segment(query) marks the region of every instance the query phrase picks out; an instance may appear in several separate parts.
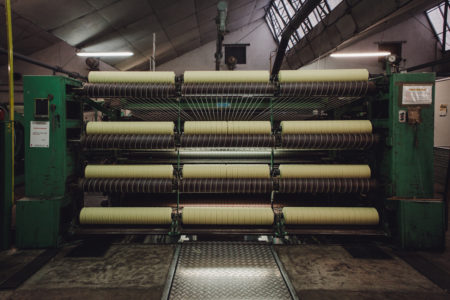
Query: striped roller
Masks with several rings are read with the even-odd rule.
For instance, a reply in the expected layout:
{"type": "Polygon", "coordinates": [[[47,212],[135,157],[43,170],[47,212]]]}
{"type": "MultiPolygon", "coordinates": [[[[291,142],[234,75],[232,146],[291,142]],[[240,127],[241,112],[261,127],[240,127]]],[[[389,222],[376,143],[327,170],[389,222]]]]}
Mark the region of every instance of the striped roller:
{"type": "Polygon", "coordinates": [[[379,141],[379,136],[371,134],[287,134],[281,136],[281,145],[283,148],[296,149],[366,149],[371,147],[379,141]]]}
{"type": "Polygon", "coordinates": [[[123,83],[123,84],[116,83],[112,84],[104,83],[88,83],[83,86],[83,91],[86,96],[93,98],[140,98],[144,99],[161,98],[165,98],[175,96],[175,86],[172,84],[135,84],[131,83],[127,84],[123,83]]]}
{"type": "Polygon", "coordinates": [[[269,96],[273,95],[274,89],[274,85],[267,83],[184,83],[181,88],[181,92],[183,96],[188,96],[209,97],[212,95],[241,95],[264,96],[269,96]]]}
{"type": "Polygon", "coordinates": [[[274,147],[274,137],[270,135],[253,134],[243,135],[227,135],[201,134],[197,135],[196,134],[192,135],[181,135],[181,146],[184,147],[238,147],[242,148],[251,147],[274,147]]]}
{"type": "Polygon", "coordinates": [[[100,192],[123,193],[171,193],[173,189],[172,179],[139,179],[135,178],[123,179],[114,179],[92,178],[87,179],[83,179],[80,184],[85,192],[100,192]]]}
{"type": "Polygon", "coordinates": [[[169,149],[174,148],[174,137],[171,135],[105,135],[100,134],[96,135],[88,135],[83,138],[83,143],[86,148],[102,148],[106,149],[110,148],[117,149],[169,149]]]}
{"type": "Polygon", "coordinates": [[[279,181],[279,192],[282,193],[366,193],[375,187],[376,181],[366,178],[304,178],[300,179],[290,178],[281,178],[279,181]]]}
{"type": "Polygon", "coordinates": [[[180,181],[179,186],[180,193],[225,193],[256,194],[269,193],[273,190],[273,183],[271,179],[254,178],[250,179],[245,178],[241,179],[212,178],[193,178],[191,179],[184,179],[180,181]]]}
{"type": "Polygon", "coordinates": [[[314,97],[329,96],[352,97],[356,97],[365,96],[369,92],[374,91],[375,87],[374,83],[366,81],[331,82],[320,82],[314,82],[283,83],[280,86],[280,97],[314,97]]]}

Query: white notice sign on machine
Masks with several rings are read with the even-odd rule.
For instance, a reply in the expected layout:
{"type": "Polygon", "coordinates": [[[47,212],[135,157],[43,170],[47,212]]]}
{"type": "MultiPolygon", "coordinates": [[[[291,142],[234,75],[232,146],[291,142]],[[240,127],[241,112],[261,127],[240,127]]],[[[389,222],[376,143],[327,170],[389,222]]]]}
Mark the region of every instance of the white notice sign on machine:
{"type": "Polygon", "coordinates": [[[49,148],[49,130],[50,126],[48,121],[31,121],[30,124],[30,147],[34,147],[49,148]]]}
{"type": "Polygon", "coordinates": [[[424,105],[432,103],[432,85],[412,85],[404,84],[402,92],[402,105],[424,105]]]}

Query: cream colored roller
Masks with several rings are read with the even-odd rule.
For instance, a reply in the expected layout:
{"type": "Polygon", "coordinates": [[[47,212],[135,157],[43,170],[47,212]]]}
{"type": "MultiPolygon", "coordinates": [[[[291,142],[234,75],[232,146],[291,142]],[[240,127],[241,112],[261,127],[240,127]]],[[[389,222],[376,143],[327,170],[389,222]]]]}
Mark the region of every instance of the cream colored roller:
{"type": "Polygon", "coordinates": [[[270,121],[228,121],[228,134],[271,134],[271,125],[270,121]]]}
{"type": "Polygon", "coordinates": [[[85,169],[85,178],[173,178],[173,165],[87,165],[85,169]]]}
{"type": "Polygon", "coordinates": [[[228,126],[227,121],[186,121],[184,124],[184,134],[227,134],[228,128],[228,126]]]}
{"type": "Polygon", "coordinates": [[[321,120],[319,121],[282,121],[280,124],[282,128],[282,134],[344,134],[367,133],[372,133],[372,123],[368,120],[321,120]]]}
{"type": "Polygon", "coordinates": [[[168,83],[175,84],[175,73],[167,71],[163,72],[141,71],[91,71],[88,75],[88,81],[91,83],[168,83]]]}
{"type": "Polygon", "coordinates": [[[183,167],[183,178],[270,178],[270,169],[269,165],[240,164],[185,164],[183,167]]]}
{"type": "Polygon", "coordinates": [[[281,178],[371,178],[371,171],[369,165],[329,165],[321,164],[323,165],[315,164],[298,164],[294,165],[279,165],[280,175],[281,178]]]}
{"type": "Polygon", "coordinates": [[[375,208],[363,207],[283,207],[283,213],[286,224],[299,225],[377,225],[379,222],[379,214],[375,208]]]}
{"type": "Polygon", "coordinates": [[[109,224],[114,225],[114,224],[137,225],[167,225],[171,223],[171,215],[172,209],[168,207],[84,207],[80,213],[80,224],[109,224]]]}
{"type": "Polygon", "coordinates": [[[89,134],[161,134],[174,135],[174,122],[146,122],[142,121],[134,122],[122,122],[106,121],[104,122],[88,122],[86,128],[86,133],[89,134]]]}
{"type": "Polygon", "coordinates": [[[182,220],[185,225],[269,225],[273,224],[274,216],[272,209],[269,207],[195,207],[184,207],[182,215],[182,220]]]}
{"type": "Polygon", "coordinates": [[[269,71],[256,70],[254,71],[184,71],[184,82],[187,83],[261,83],[270,82],[270,75],[269,71]]]}
{"type": "Polygon", "coordinates": [[[329,69],[327,70],[283,70],[279,71],[278,78],[279,82],[284,83],[295,82],[299,82],[340,81],[367,81],[369,77],[369,73],[367,69],[329,69]]]}
{"type": "Polygon", "coordinates": [[[186,121],[184,125],[184,134],[228,134],[232,135],[245,134],[271,134],[271,125],[270,121],[186,121]]]}

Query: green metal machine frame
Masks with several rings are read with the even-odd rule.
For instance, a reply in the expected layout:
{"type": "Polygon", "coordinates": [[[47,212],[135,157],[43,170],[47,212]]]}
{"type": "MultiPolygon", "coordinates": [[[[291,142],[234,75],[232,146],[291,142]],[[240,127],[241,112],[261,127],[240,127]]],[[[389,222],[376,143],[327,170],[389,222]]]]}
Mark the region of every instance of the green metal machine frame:
{"type": "MultiPolygon", "coordinates": [[[[385,138],[373,151],[370,163],[380,187],[376,195],[376,205],[381,214],[385,231],[397,241],[401,247],[421,249],[442,247],[444,242],[444,206],[442,200],[433,198],[433,139],[434,73],[415,73],[413,74],[391,74],[374,80],[378,88],[378,94],[366,97],[356,102],[337,109],[333,112],[337,118],[350,111],[360,112],[357,117],[371,119],[375,131],[385,138]],[[430,101],[405,104],[403,100],[403,86],[423,87],[432,93],[430,101]]],[[[51,76],[26,76],[24,80],[25,108],[25,173],[26,197],[17,201],[16,245],[20,248],[58,247],[61,233],[68,231],[79,210],[78,202],[81,197],[72,185],[81,175],[81,161],[76,144],[69,143],[71,139],[79,139],[83,129],[83,102],[97,109],[103,109],[97,103],[75,97],[72,89],[82,86],[80,82],[65,77],[51,76]],[[30,143],[31,121],[49,122],[49,147],[32,147],[30,143]],[[48,116],[43,117],[36,114],[36,99],[48,99],[48,116]]],[[[340,154],[330,150],[331,156],[340,154]]],[[[114,118],[114,111],[108,113],[114,118]]]]}
{"type": "Polygon", "coordinates": [[[384,145],[379,153],[380,157],[376,161],[378,165],[380,178],[384,184],[386,215],[390,230],[402,248],[413,248],[417,249],[440,248],[444,247],[445,221],[444,213],[445,209],[443,200],[434,198],[433,161],[434,123],[434,87],[435,77],[434,73],[412,73],[410,74],[390,74],[389,79],[389,91],[388,98],[383,101],[388,101],[388,118],[384,119],[371,118],[376,130],[383,132],[386,137],[384,145]],[[405,89],[426,89],[427,86],[433,93],[429,103],[418,102],[412,104],[403,93],[405,89]]]}
{"type": "Polygon", "coordinates": [[[24,97],[25,109],[24,113],[25,133],[25,197],[17,201],[16,208],[16,246],[20,248],[32,248],[57,247],[60,241],[60,233],[66,232],[69,228],[76,209],[77,200],[79,196],[76,189],[70,188],[80,175],[79,152],[75,146],[67,141],[71,138],[79,138],[82,132],[83,120],[83,103],[74,97],[73,89],[81,86],[80,82],[66,77],[56,76],[24,76],[24,97]],[[43,143],[32,144],[31,138],[37,135],[37,139],[42,137],[43,143]],[[45,145],[45,139],[49,142],[45,145]]]}

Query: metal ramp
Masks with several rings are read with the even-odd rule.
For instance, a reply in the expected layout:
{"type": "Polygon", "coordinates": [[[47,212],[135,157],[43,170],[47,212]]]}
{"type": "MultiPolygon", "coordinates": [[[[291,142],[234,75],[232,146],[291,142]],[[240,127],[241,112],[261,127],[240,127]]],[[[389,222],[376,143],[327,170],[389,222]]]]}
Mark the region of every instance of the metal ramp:
{"type": "Polygon", "coordinates": [[[177,249],[171,271],[172,277],[169,272],[169,281],[166,285],[166,291],[163,299],[273,299],[297,299],[295,293],[273,248],[269,244],[253,243],[215,242],[196,242],[194,243],[185,243],[177,249]]]}

